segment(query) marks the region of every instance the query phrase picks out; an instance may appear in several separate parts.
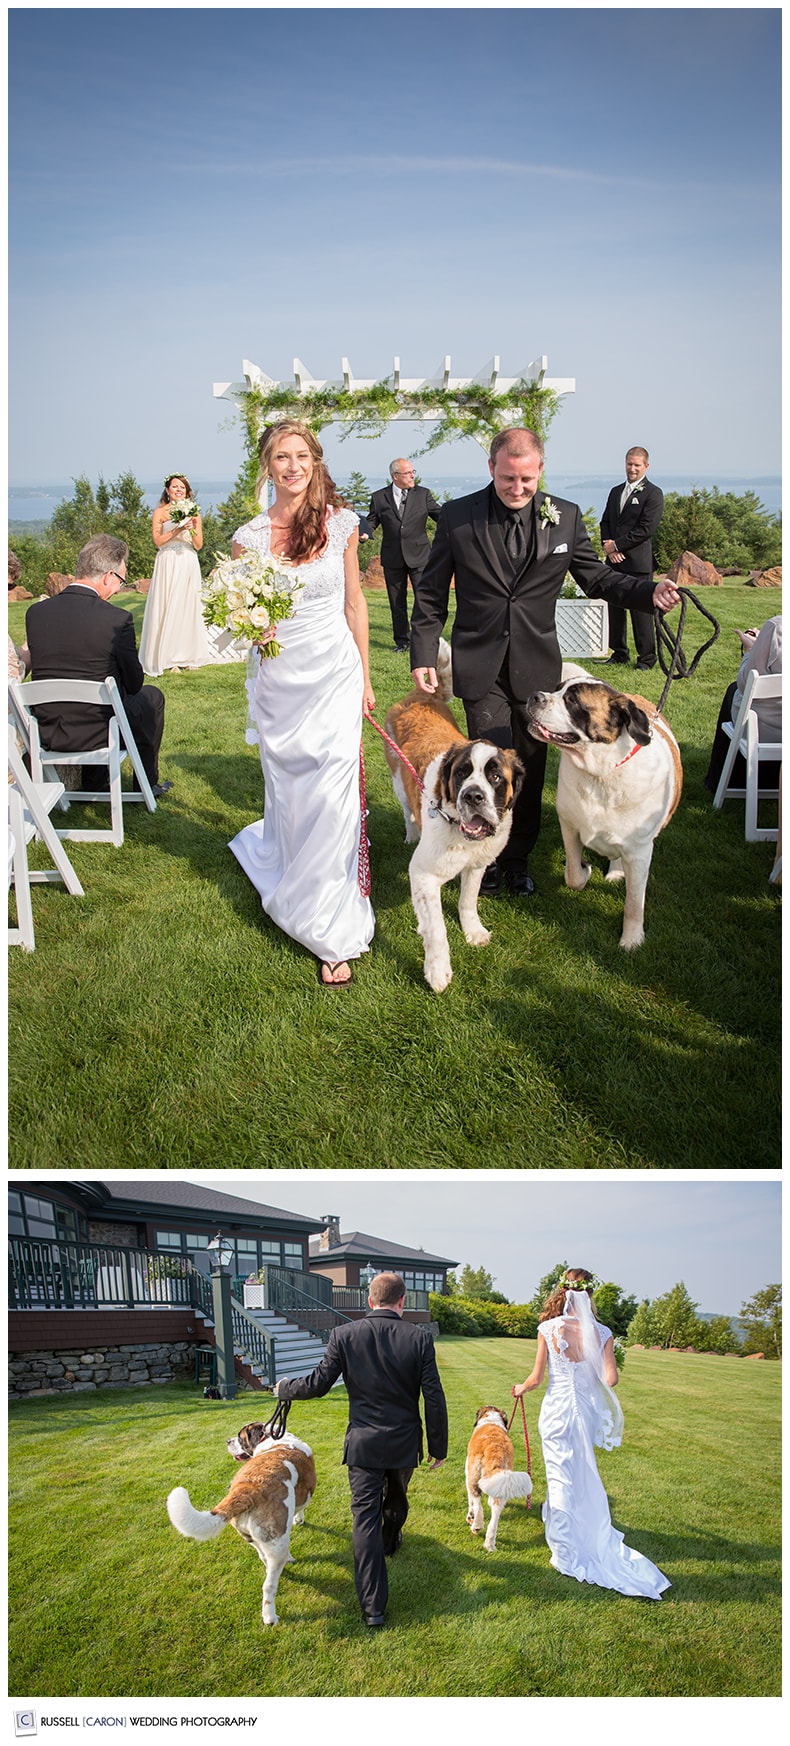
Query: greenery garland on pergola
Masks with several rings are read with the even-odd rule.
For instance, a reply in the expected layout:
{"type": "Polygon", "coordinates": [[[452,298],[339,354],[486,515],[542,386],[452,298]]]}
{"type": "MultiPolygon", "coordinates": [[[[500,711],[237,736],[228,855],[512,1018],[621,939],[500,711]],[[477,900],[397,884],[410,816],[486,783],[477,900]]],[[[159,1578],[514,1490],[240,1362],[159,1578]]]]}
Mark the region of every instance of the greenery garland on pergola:
{"type": "Polygon", "coordinates": [[[559,408],[561,396],[553,390],[520,379],[503,392],[476,384],[461,388],[394,389],[386,379],[366,388],[329,385],[300,392],[290,385],[264,389],[251,385],[240,408],[248,445],[256,451],[262,429],[281,418],[299,419],[316,433],[332,422],[341,424],[340,441],[354,435],[371,439],[382,435],[392,420],[435,421],[435,427],[417,454],[433,451],[445,442],[463,436],[472,437],[487,448],[497,431],[509,425],[524,423],[544,440],[551,422],[559,408]]]}
{"type": "Polygon", "coordinates": [[[543,356],[516,378],[500,378],[498,357],[474,378],[451,378],[449,356],[435,379],[402,380],[398,358],[389,377],[373,382],[355,381],[344,358],[341,380],[316,382],[296,358],[291,382],[275,381],[245,359],[243,382],[214,384],[214,395],[234,403],[244,434],[246,455],[233,495],[234,509],[253,502],[258,465],[258,444],[264,427],[281,419],[297,419],[318,434],[329,424],[339,424],[341,441],[353,435],[370,439],[379,438],[393,421],[428,423],[434,426],[416,455],[426,454],[459,437],[471,437],[487,451],[495,434],[508,426],[527,425],[544,441],[565,393],[575,391],[574,379],[546,381],[547,360],[543,356]]]}

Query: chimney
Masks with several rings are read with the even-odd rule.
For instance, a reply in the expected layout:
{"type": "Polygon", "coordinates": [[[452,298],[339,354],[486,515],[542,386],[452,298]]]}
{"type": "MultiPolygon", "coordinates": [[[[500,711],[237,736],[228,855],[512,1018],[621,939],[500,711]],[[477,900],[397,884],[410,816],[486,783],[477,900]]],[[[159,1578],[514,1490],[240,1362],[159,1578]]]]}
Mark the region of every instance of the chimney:
{"type": "Polygon", "coordinates": [[[319,1239],[319,1253],[324,1252],[340,1244],[340,1220],[338,1215],[322,1215],[325,1222],[325,1228],[321,1233],[319,1239]]]}

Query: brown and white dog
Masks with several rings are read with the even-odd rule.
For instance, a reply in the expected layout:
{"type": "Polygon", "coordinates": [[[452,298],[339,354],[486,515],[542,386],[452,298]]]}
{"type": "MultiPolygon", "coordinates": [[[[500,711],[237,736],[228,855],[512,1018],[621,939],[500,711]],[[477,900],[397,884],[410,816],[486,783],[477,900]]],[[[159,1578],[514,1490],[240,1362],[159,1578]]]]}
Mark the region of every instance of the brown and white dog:
{"type": "Polygon", "coordinates": [[[275,1602],[279,1578],[286,1563],[293,1562],[290,1552],[291,1526],[304,1523],[304,1510],[315,1492],[316,1476],[312,1450],[287,1430],[277,1441],[269,1435],[269,1424],[249,1423],[227,1442],[228,1451],[245,1466],[234,1478],[225,1497],[208,1512],[194,1510],[185,1487],[173,1489],[167,1499],[167,1510],[172,1524],[182,1535],[202,1541],[216,1538],[229,1521],[244,1540],[253,1545],[266,1568],[262,1612],[264,1626],[279,1623],[275,1602]]]}
{"type": "MultiPolygon", "coordinates": [[[[510,835],[513,804],[523,781],[523,767],[514,750],[502,750],[486,740],[469,741],[462,735],[445,700],[425,696],[416,689],[390,709],[384,727],[412,764],[423,786],[422,795],[415,779],[389,747],[385,747],[394,790],[404,810],[407,843],[419,840],[409,867],[412,902],[425,949],[424,974],[433,991],[442,992],[453,978],[441,900],[441,886],[460,873],[459,921],[469,945],[485,946],[491,937],[478,918],[477,903],[484,869],[501,853],[510,835]]],[[[449,693],[449,650],[445,643],[440,649],[438,667],[441,689],[449,693]]]]}
{"type": "Polygon", "coordinates": [[[484,1542],[486,1550],[495,1551],[499,1518],[506,1502],[517,1497],[530,1498],[532,1491],[532,1481],[528,1473],[514,1470],[514,1447],[507,1430],[508,1416],[496,1407],[486,1406],[479,1409],[476,1415],[474,1429],[468,1445],[465,1472],[468,1505],[467,1522],[473,1533],[479,1533],[485,1524],[481,1493],[489,1498],[490,1518],[484,1542]]]}
{"type": "Polygon", "coordinates": [[[632,950],[644,940],[644,905],[654,841],[676,810],[682,790],[682,767],[678,745],[666,721],[645,698],[621,693],[576,666],[563,666],[561,687],[553,693],[538,692],[528,699],[529,728],[534,737],[557,745],[561,753],[556,802],[566,855],[565,882],[571,889],[582,890],[590,878],[591,866],[581,858],[583,846],[610,858],[606,879],[625,879],[626,893],[621,947],[632,950]]]}

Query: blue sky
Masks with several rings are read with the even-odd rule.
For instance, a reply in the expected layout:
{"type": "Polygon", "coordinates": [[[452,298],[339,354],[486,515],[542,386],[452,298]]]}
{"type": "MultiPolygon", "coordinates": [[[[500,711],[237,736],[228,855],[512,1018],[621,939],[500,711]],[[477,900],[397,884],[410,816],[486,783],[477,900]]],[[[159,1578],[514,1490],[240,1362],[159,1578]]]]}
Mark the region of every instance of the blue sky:
{"type": "MultiPolygon", "coordinates": [[[[550,435],[549,472],[621,474],[624,449],[635,441],[649,446],[655,473],[750,475],[779,472],[779,247],[780,9],[771,9],[400,8],[12,9],[10,17],[11,319],[11,482],[42,483],[130,468],[144,480],[181,465],[197,479],[234,477],[241,442],[211,384],[239,378],[245,356],[276,378],[290,378],[294,355],[318,378],[337,376],[344,354],[359,377],[386,375],[397,353],[404,375],[432,374],[449,352],[453,374],[474,374],[497,352],[506,375],[545,352],[550,374],[577,378],[550,435]]],[[[399,425],[397,443],[324,440],[329,464],[342,480],[353,466],[375,476],[393,453],[420,447],[418,428],[399,425]]],[[[477,472],[484,458],[472,442],[442,450],[430,475],[477,472]]]]}
{"type": "Polygon", "coordinates": [[[331,1172],[249,1172],[194,1177],[222,1192],[309,1215],[338,1214],[343,1231],[359,1230],[489,1270],[496,1278],[496,1287],[513,1301],[526,1301],[556,1262],[584,1266],[639,1298],[658,1296],[681,1280],[703,1311],[733,1314],[762,1286],[781,1280],[781,1191],[778,1183],[750,1180],[669,1181],[658,1173],[638,1180],[560,1176],[449,1174],[331,1172]]]}

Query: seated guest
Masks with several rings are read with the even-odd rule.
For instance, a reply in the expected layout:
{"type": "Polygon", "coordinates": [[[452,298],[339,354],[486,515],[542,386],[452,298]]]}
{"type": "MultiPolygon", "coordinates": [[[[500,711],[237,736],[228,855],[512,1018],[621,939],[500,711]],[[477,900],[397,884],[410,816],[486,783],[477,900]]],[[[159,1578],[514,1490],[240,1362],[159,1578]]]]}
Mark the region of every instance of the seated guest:
{"type": "MultiPolygon", "coordinates": [[[[127,544],[114,536],[99,533],[86,543],[75,564],[75,579],[56,596],[33,603],[25,618],[32,680],[70,679],[102,682],[111,675],[116,681],[145,772],[157,799],[173,787],[171,782],[159,783],[158,758],[164,725],[165,698],[158,688],[144,684],[144,673],[138,657],[133,620],[129,612],[110,604],[111,596],[121,591],[126,581],[127,544]]],[[[92,750],[106,744],[109,710],[92,705],[56,703],[35,707],[42,743],[50,751],[92,750]]],[[[99,773],[86,766],[82,787],[96,788],[99,773]]]]}
{"type": "MultiPolygon", "coordinates": [[[[713,743],[709,768],[704,781],[705,787],[715,795],[731,740],[723,729],[723,722],[735,722],[750,672],[755,671],[759,674],[779,675],[782,671],[782,616],[778,615],[767,621],[759,630],[736,631],[745,652],[736,680],[727,688],[722,702],[713,743]]],[[[780,699],[765,699],[754,706],[760,725],[760,738],[765,741],[782,742],[782,707],[780,699]]],[[[759,788],[772,792],[777,791],[779,780],[777,766],[772,763],[759,777],[759,788]]],[[[736,757],[731,776],[732,786],[744,788],[746,781],[745,764],[740,752],[736,757]]]]}

